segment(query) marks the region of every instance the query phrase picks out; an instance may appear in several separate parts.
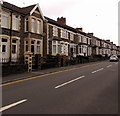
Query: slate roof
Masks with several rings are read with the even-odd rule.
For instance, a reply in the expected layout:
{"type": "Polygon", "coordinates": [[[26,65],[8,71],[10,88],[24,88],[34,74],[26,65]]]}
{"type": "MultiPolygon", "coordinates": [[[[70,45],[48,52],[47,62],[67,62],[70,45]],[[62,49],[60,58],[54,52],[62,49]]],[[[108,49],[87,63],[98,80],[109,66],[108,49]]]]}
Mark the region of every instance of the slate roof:
{"type": "Polygon", "coordinates": [[[32,9],[37,5],[36,4],[26,7],[24,7],[21,9],[24,14],[29,14],[32,9]]]}
{"type": "Polygon", "coordinates": [[[58,22],[45,16],[44,16],[46,20],[47,18],[48,22],[49,23],[50,23],[64,28],[74,32],[77,32],[76,29],[65,24],[61,23],[58,22]]]}
{"type": "Polygon", "coordinates": [[[44,16],[46,20],[47,18],[48,22],[49,23],[50,23],[64,28],[74,32],[77,33],[79,33],[85,36],[89,37],[85,32],[79,31],[75,28],[71,27],[67,25],[56,21],[45,16],[44,16]]]}
{"type": "Polygon", "coordinates": [[[36,4],[26,7],[21,8],[21,7],[16,6],[7,2],[3,2],[2,7],[4,7],[13,11],[24,14],[24,15],[29,14],[32,9],[36,6],[36,4]]]}

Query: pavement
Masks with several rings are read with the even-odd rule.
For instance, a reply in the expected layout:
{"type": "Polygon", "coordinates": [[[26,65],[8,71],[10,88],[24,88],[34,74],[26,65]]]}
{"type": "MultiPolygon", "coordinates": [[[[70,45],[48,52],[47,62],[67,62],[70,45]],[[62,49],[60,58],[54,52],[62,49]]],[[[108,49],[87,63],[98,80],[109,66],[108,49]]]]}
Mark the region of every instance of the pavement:
{"type": "Polygon", "coordinates": [[[102,62],[96,62],[85,64],[67,67],[57,68],[52,69],[42,70],[42,74],[44,70],[46,74],[40,75],[37,72],[37,71],[32,74],[35,74],[34,76],[28,78],[6,83],[0,86],[2,86],[2,98],[3,96],[2,103],[2,107],[0,108],[0,112],[2,111],[3,114],[21,114],[19,115],[26,114],[112,114],[110,115],[118,114],[118,108],[119,102],[118,98],[120,98],[118,92],[118,62],[113,62],[106,61],[102,62]]]}
{"type": "Polygon", "coordinates": [[[55,72],[64,70],[73,68],[77,67],[81,67],[86,65],[98,63],[103,62],[107,62],[105,61],[96,61],[98,62],[93,62],[81,64],[72,65],[64,67],[60,67],[52,68],[41,70],[34,70],[31,72],[27,72],[15,74],[13,74],[2,77],[2,84],[5,84],[6,83],[15,81],[28,78],[40,75],[42,75],[55,72]]]}

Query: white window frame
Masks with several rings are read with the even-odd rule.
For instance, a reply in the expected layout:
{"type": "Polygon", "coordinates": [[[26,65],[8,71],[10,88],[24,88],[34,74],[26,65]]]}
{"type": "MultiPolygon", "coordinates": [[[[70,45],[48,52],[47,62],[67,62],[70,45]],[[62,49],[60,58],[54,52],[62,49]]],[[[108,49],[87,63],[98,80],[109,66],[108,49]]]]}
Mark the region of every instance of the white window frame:
{"type": "Polygon", "coordinates": [[[37,33],[40,34],[41,30],[41,21],[39,20],[37,20],[37,33]]]}
{"type": "Polygon", "coordinates": [[[29,30],[29,25],[28,18],[25,18],[25,32],[28,32],[29,30]],[[28,27],[28,31],[27,29],[28,27]]]}
{"type": "Polygon", "coordinates": [[[58,38],[58,28],[54,26],[53,27],[53,36],[57,36],[58,38]]]}
{"type": "Polygon", "coordinates": [[[76,53],[76,45],[72,44],[71,43],[70,48],[73,48],[73,53],[76,53]]]}
{"type": "Polygon", "coordinates": [[[12,50],[11,50],[13,55],[14,53],[15,55],[17,53],[17,40],[18,39],[12,39],[12,50]],[[15,53],[13,51],[13,46],[15,46],[16,47],[15,52],[15,53]],[[13,44],[13,40],[15,40],[16,42],[14,43],[13,44]]]}
{"type": "Polygon", "coordinates": [[[1,16],[2,14],[1,19],[1,27],[5,28],[9,28],[9,13],[5,11],[2,11],[1,16]],[[4,19],[5,17],[6,19],[7,20],[4,19]],[[4,17],[4,18],[3,19],[3,17],[4,17]],[[5,22],[6,21],[8,22],[5,22]]]}
{"type": "Polygon", "coordinates": [[[42,41],[37,41],[36,52],[38,54],[42,53],[41,52],[41,42],[42,41]],[[38,50],[39,47],[39,52],[38,50]],[[39,44],[37,43],[39,42],[39,44]]]}
{"type": "Polygon", "coordinates": [[[52,54],[61,54],[61,47],[60,41],[52,41],[52,54]],[[55,52],[53,47],[53,46],[55,46],[55,52]],[[60,49],[60,52],[59,50],[60,49]],[[60,48],[59,48],[59,47],[60,47],[60,48]]]}
{"type": "Polygon", "coordinates": [[[73,41],[74,41],[74,34],[72,33],[70,33],[70,40],[73,41]]]}
{"type": "Polygon", "coordinates": [[[87,39],[84,35],[83,38],[83,43],[87,43],[87,39]]]}
{"type": "Polygon", "coordinates": [[[15,14],[13,14],[12,17],[12,28],[13,30],[17,30],[18,31],[19,30],[20,20],[20,16],[19,16],[15,14]]]}
{"type": "Polygon", "coordinates": [[[36,41],[34,40],[31,40],[31,50],[31,51],[34,55],[36,51],[35,52],[35,47],[36,41]],[[32,46],[34,46],[34,52],[32,52],[32,46]],[[32,41],[34,41],[34,43],[32,43],[32,41]]]}
{"type": "Polygon", "coordinates": [[[31,32],[35,33],[36,29],[36,19],[32,18],[31,21],[31,32]]]}

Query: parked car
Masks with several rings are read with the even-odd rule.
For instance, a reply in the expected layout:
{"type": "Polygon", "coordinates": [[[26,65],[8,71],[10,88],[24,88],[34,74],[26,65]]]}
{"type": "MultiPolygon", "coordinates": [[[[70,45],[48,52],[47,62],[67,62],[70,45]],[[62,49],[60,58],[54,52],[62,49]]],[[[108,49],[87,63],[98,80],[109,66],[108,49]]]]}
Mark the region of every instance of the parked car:
{"type": "Polygon", "coordinates": [[[110,62],[113,61],[117,61],[118,63],[119,59],[116,55],[112,55],[109,60],[110,62]]]}

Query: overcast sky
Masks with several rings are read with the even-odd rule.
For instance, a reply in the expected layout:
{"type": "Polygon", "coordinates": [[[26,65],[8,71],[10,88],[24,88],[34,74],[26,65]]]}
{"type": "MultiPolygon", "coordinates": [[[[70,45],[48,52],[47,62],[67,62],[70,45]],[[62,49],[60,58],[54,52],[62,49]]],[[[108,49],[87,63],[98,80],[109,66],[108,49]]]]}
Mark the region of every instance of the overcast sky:
{"type": "Polygon", "coordinates": [[[115,43],[117,46],[118,44],[118,4],[119,0],[4,0],[10,3],[14,4],[18,6],[23,7],[34,4],[39,3],[40,6],[44,16],[46,16],[55,20],[58,18],[56,17],[62,17],[60,16],[66,17],[67,25],[74,27],[82,27],[84,32],[93,32],[95,36],[100,38],[101,39],[105,39],[105,40],[109,39],[115,43]]]}

